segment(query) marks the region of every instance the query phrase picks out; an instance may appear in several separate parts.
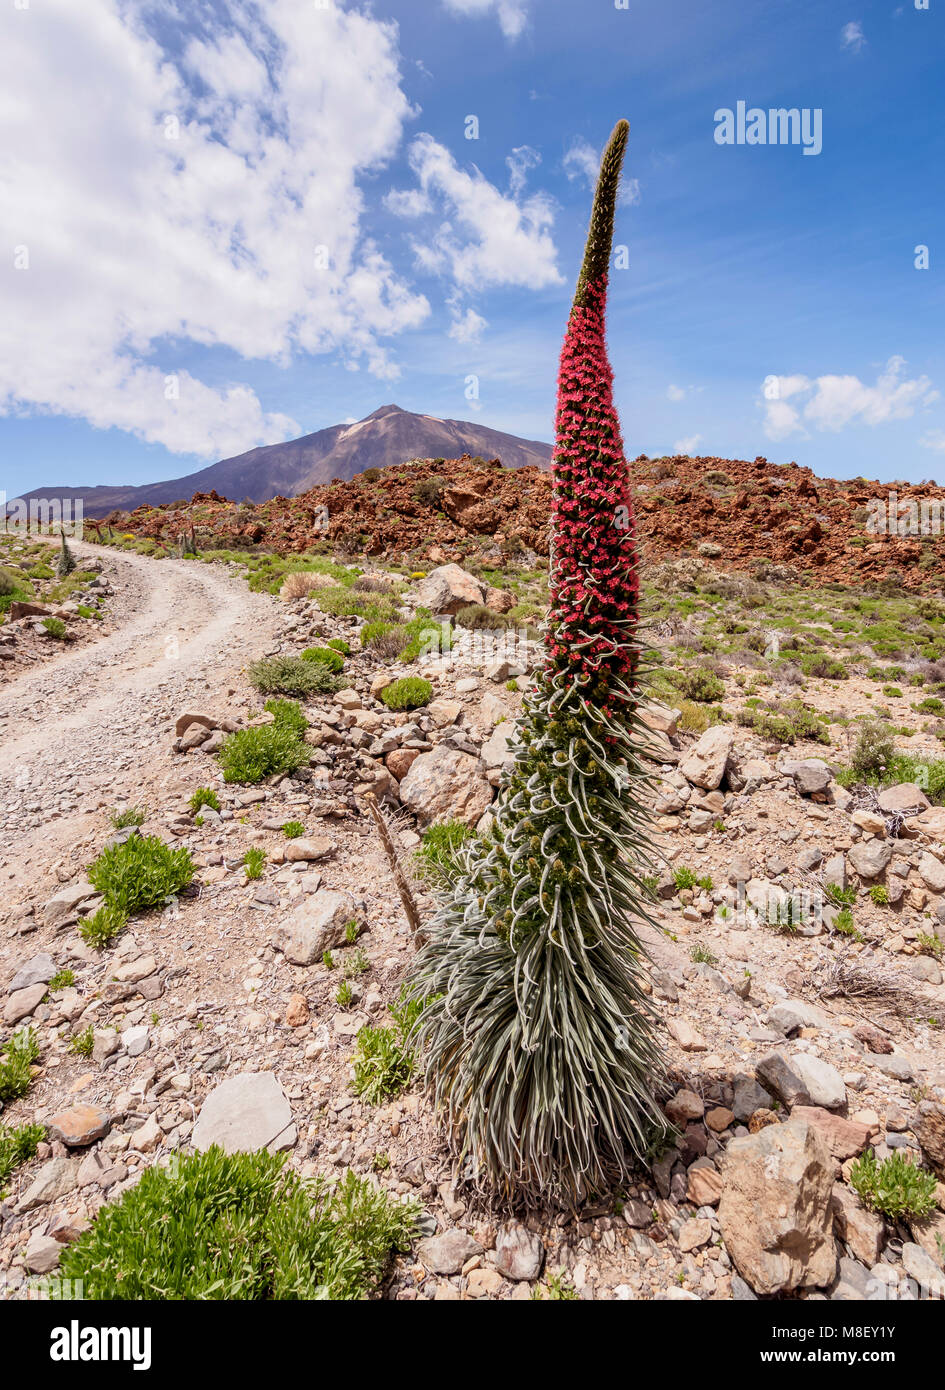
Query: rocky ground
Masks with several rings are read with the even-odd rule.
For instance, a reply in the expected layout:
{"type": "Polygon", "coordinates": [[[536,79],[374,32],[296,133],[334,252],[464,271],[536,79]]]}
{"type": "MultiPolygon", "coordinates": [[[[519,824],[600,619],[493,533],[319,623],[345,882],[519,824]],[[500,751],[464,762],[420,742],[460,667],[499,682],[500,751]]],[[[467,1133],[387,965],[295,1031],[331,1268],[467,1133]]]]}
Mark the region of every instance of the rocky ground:
{"type": "MultiPolygon", "coordinates": [[[[384,1295],[397,1300],[490,1298],[691,1299],[941,1297],[945,1280],[945,1183],[938,1181],[936,1211],[924,1220],[889,1220],[866,1208],[848,1183],[853,1159],[871,1146],[879,1158],[899,1150],[945,1175],[945,989],[938,961],[945,932],[945,814],[928,779],[869,788],[848,778],[850,724],[828,719],[837,704],[873,713],[888,680],[855,671],[839,687],[815,676],[805,680],[804,700],[824,714],[812,737],[785,743],[734,718],[763,663],[715,665],[721,693],[675,701],[665,684],[648,710],[661,867],[653,883],[658,930],[646,931],[671,1080],[665,1103],[679,1138],[631,1188],[572,1212],[509,1220],[457,1189],[425,1096],[417,1087],[373,1108],[353,1095],[351,1058],[361,1026],[385,1023],[413,951],[410,931],[364,796],[381,800],[406,858],[430,823],[487,817],[528,673],[541,651],[528,633],[466,632],[450,654],[385,664],[358,646],[359,617],[335,617],[318,608],[318,591],[291,603],[253,592],[220,567],[100,551],[123,618],[109,638],[7,685],[0,703],[0,816],[4,829],[0,964],[4,1036],[32,1024],[41,1050],[32,1089],[3,1112],[2,1123],[42,1122],[48,1138],[14,1177],[0,1212],[0,1267],[8,1297],[21,1297],[28,1278],[54,1272],[60,1250],[151,1164],[230,1133],[248,1146],[284,1147],[303,1173],[358,1171],[423,1204],[423,1238],[395,1266],[384,1295]],[[312,762],[293,777],[252,788],[224,784],[215,755],[225,732],[267,718],[243,668],[251,657],[300,650],[338,636],[351,644],[342,691],[306,701],[312,762]],[[129,804],[147,809],[140,830],[189,848],[198,867],[197,892],[137,918],[103,954],[83,944],[76,928],[98,902],[84,870],[115,832],[108,813],[129,804]],[[379,694],[402,671],[427,677],[434,691],[424,708],[392,714],[379,694]],[[248,881],[242,859],[253,845],[267,851],[262,878],[248,881]],[[188,808],[198,786],[216,790],[221,812],[188,808]],[[286,840],[282,825],[301,821],[305,835],[286,840]],[[70,1041],[84,1033],[92,1052],[77,1056],[70,1041]],[[73,980],[50,993],[48,983],[66,968],[73,980]]],[[[507,609],[513,595],[448,566],[400,588],[400,604],[447,614],[474,600],[507,609]]],[[[936,728],[903,702],[898,744],[935,762],[936,728]]],[[[680,630],[659,611],[652,624],[674,670],[690,659],[672,646],[680,630]]],[[[691,636],[699,614],[690,591],[683,615],[691,636]]],[[[701,633],[719,609],[708,602],[701,633]]]]}
{"type": "MultiPolygon", "coordinates": [[[[940,586],[945,572],[945,492],[933,481],[920,483],[825,479],[796,464],[776,465],[761,457],[751,460],[680,456],[652,459],[642,456],[632,461],[633,500],[642,553],[650,564],[686,553],[725,558],[725,567],[742,571],[778,563],[820,584],[889,582],[915,592],[940,586]]],[[[100,533],[113,544],[146,544],[156,553],[175,553],[181,536],[195,530],[201,549],[270,547],[287,552],[345,549],[352,556],[367,554],[388,563],[424,559],[432,542],[442,552],[440,561],[493,563],[529,552],[547,554],[551,474],[534,467],[504,469],[499,460],[463,459],[414,459],[384,470],[370,469],[347,481],[336,480],[292,498],[279,497],[258,505],[228,501],[213,494],[197,494],[188,505],[169,504],[110,514],[100,533]]]]}
{"type": "MultiPolygon", "coordinates": [[[[21,540],[15,536],[0,535],[0,590],[7,594],[6,620],[0,627],[0,686],[17,679],[25,669],[60,656],[64,647],[74,648],[102,640],[127,613],[114,607],[114,594],[100,558],[92,557],[62,580],[56,575],[59,545],[51,540],[21,540]]],[[[135,600],[126,591],[122,596],[123,606],[135,600]]]]}

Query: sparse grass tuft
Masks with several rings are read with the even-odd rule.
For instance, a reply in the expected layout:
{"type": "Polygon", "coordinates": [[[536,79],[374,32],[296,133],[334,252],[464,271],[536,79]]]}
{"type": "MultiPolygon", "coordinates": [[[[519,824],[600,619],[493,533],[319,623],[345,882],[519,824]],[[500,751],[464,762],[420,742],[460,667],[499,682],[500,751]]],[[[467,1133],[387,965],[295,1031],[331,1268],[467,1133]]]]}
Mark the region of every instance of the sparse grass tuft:
{"type": "Polygon", "coordinates": [[[365,1026],[358,1033],[354,1066],[355,1074],[353,1089],[370,1104],[378,1104],[401,1093],[411,1082],[415,1067],[415,1054],[408,1041],[410,1033],[424,1006],[422,1002],[405,1000],[403,994],[397,1004],[388,1006],[394,1021],[394,1028],[365,1026]]]}
{"type": "Polygon", "coordinates": [[[262,877],[267,855],[258,845],[248,849],[243,858],[243,863],[245,870],[245,876],[247,880],[257,880],[262,877]]]}

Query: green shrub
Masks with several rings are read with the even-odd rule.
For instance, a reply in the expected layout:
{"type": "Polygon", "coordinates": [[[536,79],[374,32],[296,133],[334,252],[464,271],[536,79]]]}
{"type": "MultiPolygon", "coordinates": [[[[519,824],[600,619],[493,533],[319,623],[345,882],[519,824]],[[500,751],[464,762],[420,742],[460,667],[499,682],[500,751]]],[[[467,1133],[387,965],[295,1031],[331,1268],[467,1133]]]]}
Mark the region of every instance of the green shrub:
{"type": "Polygon", "coordinates": [[[307,648],[301,653],[303,661],[318,662],[327,667],[330,672],[337,673],[342,670],[344,663],[344,658],[340,652],[326,646],[307,648]]]}
{"type": "Polygon", "coordinates": [[[112,812],[110,816],[110,823],[114,829],[119,830],[131,827],[140,827],[147,818],[147,812],[145,808],[133,807],[126,807],[112,812]]]}
{"type": "Polygon", "coordinates": [[[674,673],[674,680],[683,698],[704,703],[721,700],[724,696],[725,691],[723,682],[709,668],[697,668],[674,673]]]}
{"type": "Polygon", "coordinates": [[[6,1104],[25,1095],[29,1088],[32,1078],[31,1067],[39,1059],[39,1047],[33,1027],[24,1027],[15,1032],[5,1045],[0,1060],[0,1103],[6,1104]]]}
{"type": "Polygon", "coordinates": [[[351,646],[343,639],[337,638],[327,639],[326,646],[338,652],[344,657],[350,655],[351,651],[351,646]]]}
{"type": "Polygon", "coordinates": [[[321,611],[331,615],[362,617],[368,621],[377,620],[391,621],[395,619],[397,614],[396,604],[392,596],[367,593],[355,593],[343,588],[328,588],[315,591],[313,596],[316,604],[321,611]]]}
{"type": "Polygon", "coordinates": [[[683,699],[678,702],[680,714],[678,725],[679,729],[685,732],[696,733],[701,733],[713,725],[719,722],[719,714],[718,707],[708,707],[692,700],[683,699]]]}
{"type": "Polygon", "coordinates": [[[260,848],[255,846],[248,849],[243,858],[246,880],[256,880],[262,877],[266,859],[266,853],[260,848]]]}
{"type": "Polygon", "coordinates": [[[815,678],[835,680],[844,680],[848,678],[849,672],[845,664],[840,660],[821,653],[809,653],[801,656],[799,663],[804,674],[815,678]]]}
{"type": "Polygon", "coordinates": [[[873,903],[881,906],[885,906],[889,904],[889,898],[888,889],[883,885],[879,884],[875,884],[869,888],[869,895],[873,903]]]}
{"type": "Polygon", "coordinates": [[[935,934],[919,931],[916,938],[920,953],[930,956],[940,961],[945,951],[945,942],[935,934]]]}
{"type": "Polygon", "coordinates": [[[221,808],[217,794],[214,789],[201,787],[195,790],[189,801],[189,807],[191,812],[196,815],[203,807],[208,807],[219,813],[221,808]]]}
{"type": "Polygon", "coordinates": [[[162,905],[189,885],[195,872],[189,851],[184,847],[172,848],[155,836],[142,836],[135,834],[122,843],[106,847],[88,870],[88,881],[103,895],[108,905],[129,914],[162,905]]]}
{"type": "Polygon", "coordinates": [[[913,706],[916,712],[938,716],[945,713],[945,702],[936,697],[928,697],[913,706]]]}
{"type": "Polygon", "coordinates": [[[49,980],[47,987],[50,993],[54,993],[72,986],[75,984],[75,973],[69,968],[63,968],[56,972],[53,977],[49,980]]]}
{"type": "Polygon", "coordinates": [[[294,732],[300,738],[308,727],[308,720],[300,704],[296,701],[278,698],[266,700],[264,710],[273,715],[274,723],[294,732]]]}
{"type": "Polygon", "coordinates": [[[95,1042],[93,1025],[89,1024],[86,1028],[73,1035],[69,1043],[68,1049],[70,1053],[86,1058],[91,1058],[95,1042]]]}
{"type": "Polygon", "coordinates": [[[288,821],[282,825],[282,832],[287,839],[293,839],[302,837],[305,833],[305,827],[300,821],[288,821]]]}
{"type": "Polygon", "coordinates": [[[430,825],[422,834],[422,843],[413,855],[413,863],[418,877],[426,883],[441,885],[453,880],[461,871],[461,851],[464,844],[473,834],[472,828],[457,819],[430,825]]]}
{"type": "Polygon", "coordinates": [[[104,950],[127,925],[128,913],[107,903],[102,905],[92,914],[88,916],[79,924],[78,931],[81,939],[88,945],[98,950],[104,950]]]}
{"type": "Polygon", "coordinates": [[[677,891],[698,888],[707,893],[713,890],[714,885],[710,875],[699,876],[691,869],[685,866],[680,866],[672,871],[673,880],[677,891]]]}
{"type": "Polygon", "coordinates": [[[46,1131],[45,1126],[38,1124],[26,1124],[15,1126],[0,1125],[0,1202],[5,1197],[9,1180],[16,1168],[35,1156],[39,1143],[45,1139],[46,1131]]]}
{"type": "Polygon", "coordinates": [[[311,750],[286,723],[278,721],[272,724],[248,728],[229,735],[223,740],[218,757],[226,783],[258,784],[268,777],[290,775],[309,762],[311,750]]]}
{"type": "Polygon", "coordinates": [[[404,663],[416,660],[422,653],[429,655],[448,653],[452,645],[452,630],[448,623],[438,623],[427,609],[419,608],[414,617],[404,628],[404,645],[398,657],[404,663]]]}
{"type": "Polygon", "coordinates": [[[416,677],[404,677],[385,687],[381,692],[381,699],[391,710],[404,710],[422,707],[428,703],[432,695],[432,685],[426,680],[416,677]]]}
{"type": "Polygon", "coordinates": [[[137,1185],[101,1210],[93,1226],[63,1252],[59,1266],[62,1278],[82,1281],[86,1300],[351,1301],[368,1297],[383,1275],[393,1252],[407,1249],[418,1217],[415,1205],[394,1203],[384,1191],[350,1172],[336,1186],[319,1179],[306,1181],[287,1167],[285,1154],[225,1154],[216,1146],[205,1153],[176,1158],[171,1168],[147,1167],[137,1185]]]}
{"type": "Polygon", "coordinates": [[[342,684],[322,662],[304,660],[301,656],[281,655],[262,659],[252,662],[248,670],[249,682],[262,694],[281,694],[293,696],[304,696],[316,693],[335,693],[342,684]]]}
{"type": "Polygon", "coordinates": [[[61,619],[54,617],[47,617],[42,619],[42,626],[49,635],[59,640],[65,640],[68,634],[68,630],[65,622],[61,619]]]}
{"type": "Polygon", "coordinates": [[[455,615],[456,624],[467,629],[476,630],[497,630],[506,628],[508,624],[507,618],[501,614],[480,603],[474,603],[460,608],[455,615]]]}
{"type": "Polygon", "coordinates": [[[443,490],[447,485],[445,477],[431,477],[420,481],[413,488],[413,499],[422,505],[435,509],[439,509],[443,490]]]}
{"type": "Polygon", "coordinates": [[[405,1000],[403,994],[397,1004],[388,1006],[394,1021],[394,1028],[363,1026],[357,1036],[357,1049],[353,1060],[355,1073],[353,1089],[370,1104],[378,1104],[401,1093],[410,1084],[415,1068],[415,1054],[409,1043],[410,1032],[424,1006],[422,1002],[405,1000]]]}
{"type": "Polygon", "coordinates": [[[872,721],[863,725],[858,735],[851,761],[852,770],[859,776],[878,776],[884,772],[893,759],[894,749],[891,730],[884,724],[872,721]]]}
{"type": "Polygon", "coordinates": [[[921,1219],[931,1214],[936,1205],[936,1179],[933,1174],[913,1164],[899,1151],[895,1151],[877,1165],[875,1152],[871,1147],[853,1164],[850,1174],[850,1184],[867,1207],[895,1220],[903,1218],[921,1219]]]}
{"type": "Polygon", "coordinates": [[[760,707],[749,701],[736,715],[736,720],[740,725],[750,728],[761,737],[773,739],[786,744],[794,744],[799,738],[829,744],[830,736],[826,725],[817,713],[798,701],[767,707],[760,707]]]}

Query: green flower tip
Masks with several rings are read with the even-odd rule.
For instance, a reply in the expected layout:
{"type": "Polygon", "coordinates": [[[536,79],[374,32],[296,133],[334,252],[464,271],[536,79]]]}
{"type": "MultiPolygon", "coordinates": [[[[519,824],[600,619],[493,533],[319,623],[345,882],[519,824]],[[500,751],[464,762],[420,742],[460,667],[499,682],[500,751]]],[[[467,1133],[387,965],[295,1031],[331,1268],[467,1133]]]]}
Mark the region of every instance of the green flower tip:
{"type": "Polygon", "coordinates": [[[602,157],[592,210],[584,257],[575,293],[574,303],[577,307],[585,302],[584,291],[588,283],[596,283],[607,275],[612,243],[617,196],[622,165],[629,137],[629,122],[623,118],[615,126],[602,157]]]}

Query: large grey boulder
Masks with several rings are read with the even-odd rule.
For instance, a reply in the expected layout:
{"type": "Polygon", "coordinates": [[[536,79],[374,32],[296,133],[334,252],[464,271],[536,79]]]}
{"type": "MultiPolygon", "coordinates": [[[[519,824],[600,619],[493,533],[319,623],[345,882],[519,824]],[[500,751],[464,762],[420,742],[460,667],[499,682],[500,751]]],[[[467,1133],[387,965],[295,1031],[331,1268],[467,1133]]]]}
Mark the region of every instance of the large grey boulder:
{"type": "Polygon", "coordinates": [[[487,587],[474,576],[452,562],[430,571],[418,585],[417,596],[419,605],[428,608],[434,616],[454,615],[463,607],[484,601],[487,587]]]}
{"type": "Polygon", "coordinates": [[[789,760],[783,764],[784,771],[793,778],[796,789],[801,796],[812,796],[825,792],[833,779],[830,769],[822,759],[810,758],[799,760],[789,760]]]}
{"type": "Polygon", "coordinates": [[[241,1073],[226,1079],[210,1092],[203,1104],[192,1134],[192,1146],[201,1153],[216,1144],[229,1154],[239,1152],[257,1152],[267,1148],[272,1153],[291,1148],[297,1141],[297,1132],[289,1102],[282,1087],[272,1072],[241,1073]]]}
{"type": "Polygon", "coordinates": [[[357,915],[353,898],[347,893],[336,890],[320,890],[305,897],[274,930],[271,938],[273,946],[282,952],[289,963],[306,966],[320,960],[326,950],[332,949],[343,943],[346,924],[357,915]]]}
{"type": "Polygon", "coordinates": [[[679,763],[679,771],[690,782],[706,790],[715,790],[721,783],[733,745],[734,733],[728,726],[720,724],[707,729],[679,763]]]}
{"type": "Polygon", "coordinates": [[[427,825],[435,821],[457,819],[474,826],[492,802],[493,789],[482,774],[480,761],[471,755],[441,743],[430,752],[422,754],[414,760],[400,784],[400,798],[402,805],[415,814],[421,825],[427,825]]]}
{"type": "Polygon", "coordinates": [[[724,1185],[717,1214],[726,1248],[741,1276],[757,1294],[768,1295],[786,1291],[821,1288],[833,1282],[838,1265],[833,1230],[832,1196],[834,1163],[824,1138],[804,1120],[792,1119],[786,1123],[768,1125],[754,1135],[733,1140],[727,1148],[723,1170],[724,1185]]]}
{"type": "Polygon", "coordinates": [[[483,1248],[472,1236],[460,1228],[453,1228],[439,1234],[424,1239],[419,1242],[417,1253],[421,1262],[427,1270],[434,1274],[448,1276],[460,1273],[464,1265],[469,1259],[482,1254],[483,1248]]]}
{"type": "Polygon", "coordinates": [[[57,974],[57,967],[52,957],[47,953],[39,953],[21,966],[7,988],[7,992],[11,994],[41,983],[46,984],[57,974]]]}
{"type": "Polygon", "coordinates": [[[872,839],[854,845],[848,853],[848,863],[861,878],[874,878],[883,872],[892,857],[892,845],[886,840],[872,839]]]}
{"type": "Polygon", "coordinates": [[[945,892],[945,864],[932,854],[926,852],[921,855],[918,865],[918,872],[926,886],[934,893],[939,894],[945,892]]]}

